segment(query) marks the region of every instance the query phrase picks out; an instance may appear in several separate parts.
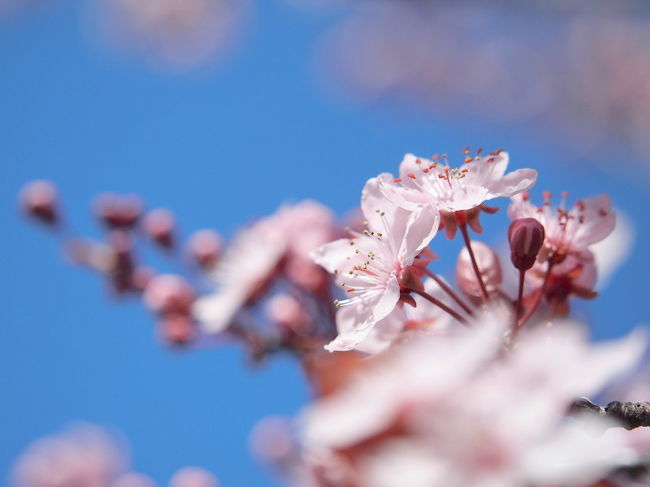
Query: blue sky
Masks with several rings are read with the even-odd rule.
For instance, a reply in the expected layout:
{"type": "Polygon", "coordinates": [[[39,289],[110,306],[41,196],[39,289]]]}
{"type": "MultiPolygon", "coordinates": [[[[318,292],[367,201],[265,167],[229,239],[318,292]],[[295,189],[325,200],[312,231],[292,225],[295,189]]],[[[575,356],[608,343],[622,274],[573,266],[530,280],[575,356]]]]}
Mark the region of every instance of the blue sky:
{"type": "MultiPolygon", "coordinates": [[[[176,468],[191,463],[213,470],[226,485],[267,486],[275,484],[248,454],[246,435],[257,420],[268,414],[294,414],[309,397],[300,372],[288,359],[277,359],[259,371],[248,369],[239,350],[226,348],[175,354],[157,345],[148,314],[135,302],[114,302],[104,294],[103,284],[87,273],[67,266],[53,240],[19,218],[15,199],[19,188],[31,178],[48,178],[59,184],[70,221],[82,233],[99,234],[88,209],[93,196],[101,191],[139,192],[150,206],[167,206],[177,213],[184,233],[209,225],[229,236],[240,223],[271,212],[283,202],[317,198],[340,214],[357,204],[363,181],[381,171],[394,171],[404,152],[460,154],[462,146],[508,149],[514,167],[535,167],[541,172],[537,189],[570,190],[577,198],[607,192],[637,226],[636,249],[599,300],[577,308],[579,314],[591,320],[596,338],[618,336],[647,318],[647,276],[650,247],[647,176],[636,174],[620,159],[614,172],[605,172],[546,143],[541,135],[500,129],[470,120],[450,121],[382,106],[364,107],[328,94],[314,69],[313,48],[327,20],[274,0],[262,4],[250,33],[239,48],[221,64],[184,75],[166,74],[92,44],[79,24],[80,4],[61,0],[0,21],[0,263],[3,273],[0,282],[0,477],[6,478],[12,461],[32,439],[54,432],[71,420],[81,419],[116,428],[129,438],[135,468],[163,483],[176,468]]],[[[507,224],[504,214],[493,217],[485,241],[498,243],[507,224]]],[[[452,269],[452,246],[441,241],[442,269],[452,269]]]]}

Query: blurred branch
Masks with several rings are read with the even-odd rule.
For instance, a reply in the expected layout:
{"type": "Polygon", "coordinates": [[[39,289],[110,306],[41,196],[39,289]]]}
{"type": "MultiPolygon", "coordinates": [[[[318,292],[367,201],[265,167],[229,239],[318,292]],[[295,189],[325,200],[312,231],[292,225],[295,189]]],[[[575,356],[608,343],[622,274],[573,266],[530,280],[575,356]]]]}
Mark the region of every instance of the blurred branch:
{"type": "Polygon", "coordinates": [[[646,427],[650,426],[650,402],[637,402],[639,403],[613,401],[609,403],[604,407],[596,404],[586,398],[580,398],[574,402],[571,408],[572,415],[594,414],[614,420],[627,430],[631,430],[640,427],[646,427]]]}

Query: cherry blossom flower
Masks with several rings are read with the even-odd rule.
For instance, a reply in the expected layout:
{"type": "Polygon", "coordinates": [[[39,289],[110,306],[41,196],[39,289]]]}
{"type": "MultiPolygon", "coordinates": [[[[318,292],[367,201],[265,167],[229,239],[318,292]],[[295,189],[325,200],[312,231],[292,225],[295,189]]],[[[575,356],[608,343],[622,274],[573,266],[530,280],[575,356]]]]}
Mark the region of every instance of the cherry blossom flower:
{"type": "Polygon", "coordinates": [[[412,154],[407,154],[400,165],[399,174],[403,186],[419,191],[442,211],[451,212],[476,208],[486,201],[499,197],[511,197],[532,187],[536,183],[537,173],[534,169],[519,169],[506,174],[509,158],[506,152],[498,151],[485,156],[470,157],[467,150],[465,161],[461,168],[450,168],[446,160],[441,163],[439,158],[434,156],[433,160],[417,157],[412,154]]]}
{"type": "Polygon", "coordinates": [[[551,206],[551,194],[545,191],[543,207],[537,207],[531,203],[527,193],[514,196],[508,211],[510,218],[514,219],[525,218],[536,218],[544,227],[546,235],[543,248],[538,259],[541,263],[551,259],[559,262],[569,254],[579,257],[585,254],[590,246],[604,239],[613,231],[616,224],[616,214],[612,211],[610,197],[603,195],[578,201],[571,210],[566,210],[566,193],[563,193],[560,205],[554,210],[551,206]]]}
{"type": "Polygon", "coordinates": [[[281,207],[275,214],[260,220],[237,235],[222,256],[211,274],[216,290],[214,294],[199,298],[194,307],[194,315],[204,326],[204,330],[210,333],[216,333],[226,329],[240,308],[259,297],[273,277],[280,271],[297,285],[316,291],[325,285],[322,269],[315,265],[309,257],[309,252],[332,238],[334,234],[334,221],[331,212],[320,204],[313,201],[304,201],[298,204],[281,207]]]}
{"type": "Polygon", "coordinates": [[[569,322],[551,329],[538,327],[522,332],[514,346],[506,350],[502,349],[505,327],[496,320],[484,316],[481,325],[458,334],[431,337],[394,347],[342,389],[310,406],[300,419],[305,449],[330,452],[351,468],[357,486],[372,487],[493,486],[508,487],[584,484],[601,478],[612,468],[637,459],[635,451],[617,439],[590,434],[585,425],[565,420],[568,407],[576,397],[597,392],[611,379],[635,365],[643,353],[646,340],[637,333],[617,342],[594,345],[587,343],[583,329],[569,322]]]}
{"type": "MultiPolygon", "coordinates": [[[[481,271],[481,276],[484,283],[489,294],[492,295],[498,292],[502,281],[502,276],[501,265],[497,254],[490,246],[478,241],[473,241],[471,244],[477,260],[478,265],[481,271]]],[[[481,295],[479,283],[472,267],[469,252],[466,248],[462,248],[457,259],[456,270],[456,279],[461,290],[474,301],[478,303],[481,295]]]]}
{"type": "Polygon", "coordinates": [[[324,270],[313,262],[310,256],[310,252],[321,245],[332,240],[337,232],[333,214],[328,208],[313,200],[306,200],[292,206],[285,206],[279,209],[274,218],[276,231],[282,234],[286,240],[286,251],[283,261],[283,271],[288,279],[299,286],[316,292],[321,290],[326,283],[324,270]]]}
{"type": "Polygon", "coordinates": [[[384,175],[380,178],[381,188],[386,196],[400,205],[410,208],[414,205],[430,204],[439,209],[447,237],[451,239],[455,236],[458,225],[468,224],[477,234],[483,231],[478,219],[482,210],[492,214],[497,210],[486,206],[485,202],[498,197],[511,197],[531,188],[536,183],[537,173],[534,169],[519,169],[506,174],[509,158],[507,153],[500,150],[481,157],[480,153],[474,157],[469,156],[469,149],[465,149],[465,162],[460,168],[450,168],[446,156],[441,157],[434,155],[432,159],[421,158],[411,154],[406,155],[400,165],[398,178],[391,180],[384,175]]]}
{"type": "Polygon", "coordinates": [[[215,293],[198,298],[193,307],[193,314],[207,333],[219,333],[227,328],[241,307],[262,289],[275,271],[286,248],[286,242],[273,228],[268,219],[260,221],[237,234],[225,252],[211,276],[216,288],[215,293]]]}
{"type": "Polygon", "coordinates": [[[395,321],[388,318],[397,307],[402,290],[421,285],[416,276],[417,272],[412,267],[417,256],[428,244],[435,235],[438,222],[438,214],[431,205],[422,206],[412,211],[396,206],[386,199],[381,191],[379,177],[367,182],[362,193],[361,207],[368,224],[363,234],[352,233],[352,237],[337,240],[321,246],[312,253],[313,260],[331,273],[336,274],[337,282],[345,291],[348,298],[337,302],[337,319],[338,337],[325,348],[330,351],[339,351],[364,348],[363,343],[373,332],[392,331],[395,321]]]}
{"type": "Polygon", "coordinates": [[[528,308],[533,311],[543,295],[551,306],[550,312],[554,316],[566,316],[569,311],[568,297],[573,296],[590,299],[597,295],[594,290],[597,280],[598,271],[596,258],[592,250],[595,244],[602,244],[612,233],[616,224],[616,217],[611,208],[611,202],[608,196],[604,195],[579,201],[570,209],[566,209],[566,201],[567,193],[563,193],[562,199],[558,208],[552,208],[550,192],[544,192],[544,205],[537,207],[532,204],[527,193],[514,197],[508,211],[511,219],[534,218],[542,224],[545,230],[545,238],[535,264],[526,275],[527,287],[536,293],[530,294],[528,301],[537,302],[528,308]]]}

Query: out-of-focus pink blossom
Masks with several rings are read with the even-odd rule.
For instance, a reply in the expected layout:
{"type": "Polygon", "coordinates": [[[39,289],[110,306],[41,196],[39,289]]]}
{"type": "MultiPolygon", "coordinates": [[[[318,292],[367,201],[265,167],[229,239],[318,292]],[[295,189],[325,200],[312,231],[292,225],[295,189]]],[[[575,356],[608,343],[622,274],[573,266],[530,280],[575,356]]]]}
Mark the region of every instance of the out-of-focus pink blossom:
{"type": "Polygon", "coordinates": [[[169,483],[169,487],[219,487],[220,484],[217,478],[210,472],[204,469],[197,467],[184,467],[176,472],[171,479],[169,483]]]}
{"type": "Polygon", "coordinates": [[[617,208],[616,213],[616,224],[613,231],[604,239],[590,246],[598,271],[598,277],[597,288],[602,289],[607,283],[612,275],[631,253],[635,238],[635,231],[632,223],[629,218],[617,208]]]}
{"type": "Polygon", "coordinates": [[[159,314],[176,313],[188,313],[195,297],[195,293],[190,285],[185,279],[180,276],[171,274],[165,274],[154,277],[148,284],[143,297],[146,305],[152,311],[159,314]]]}
{"type": "Polygon", "coordinates": [[[316,201],[307,200],[292,206],[285,206],[279,209],[274,218],[274,223],[276,230],[284,235],[287,241],[287,247],[284,259],[284,271],[287,277],[298,285],[310,290],[317,292],[322,289],[325,284],[325,274],[322,268],[314,263],[310,256],[310,252],[325,243],[335,238],[336,230],[332,213],[329,209],[316,201]]]}
{"type": "Polygon", "coordinates": [[[128,229],[133,227],[137,222],[141,214],[143,205],[141,200],[136,196],[131,195],[123,196],[106,193],[99,196],[96,200],[94,205],[96,213],[107,226],[111,228],[121,228],[128,229]]]}
{"type": "MultiPolygon", "coordinates": [[[[471,243],[484,284],[488,293],[492,294],[498,292],[502,281],[501,265],[497,253],[489,246],[479,241],[472,241],[471,243]]],[[[456,269],[456,277],[459,288],[466,294],[478,302],[480,302],[481,296],[481,288],[476,275],[472,266],[469,251],[464,247],[460,252],[457,260],[456,269]]]]}
{"type": "Polygon", "coordinates": [[[196,318],[204,325],[204,329],[211,333],[217,333],[228,327],[235,315],[241,307],[254,300],[276,274],[281,273],[296,285],[314,292],[320,292],[325,284],[324,271],[309,258],[310,251],[334,237],[335,231],[333,216],[327,208],[313,201],[304,201],[295,205],[282,206],[275,214],[260,220],[250,227],[237,234],[212,273],[213,280],[217,289],[214,294],[200,298],[194,308],[196,318]]]}
{"type": "Polygon", "coordinates": [[[606,169],[611,168],[611,155],[629,165],[648,166],[648,140],[644,132],[650,121],[650,92],[646,81],[650,72],[650,57],[645,47],[650,41],[648,10],[642,2],[551,2],[470,2],[412,2],[396,0],[380,2],[352,2],[351,14],[337,25],[326,38],[321,49],[321,59],[329,72],[346,90],[364,101],[387,100],[405,102],[419,111],[427,111],[463,122],[470,119],[504,127],[513,126],[535,129],[535,138],[543,137],[570,150],[580,162],[599,163],[606,169]],[[620,157],[622,147],[630,157],[620,157]]]}
{"type": "Polygon", "coordinates": [[[337,282],[346,294],[348,298],[337,302],[338,307],[337,318],[338,337],[325,348],[331,351],[339,351],[355,349],[364,350],[363,343],[370,335],[374,328],[384,321],[396,308],[402,290],[422,286],[414,270],[410,269],[415,259],[436,234],[439,218],[438,211],[428,204],[411,211],[398,207],[384,196],[380,188],[380,177],[368,181],[362,193],[361,207],[369,226],[362,234],[352,234],[351,238],[337,240],[322,246],[312,253],[314,260],[336,276],[337,282]]]}
{"type": "Polygon", "coordinates": [[[258,421],[250,435],[250,443],[251,449],[256,456],[267,463],[273,465],[286,463],[290,458],[298,446],[292,432],[292,423],[288,417],[278,416],[271,416],[258,421]]]}
{"type": "Polygon", "coordinates": [[[58,202],[58,196],[56,188],[50,181],[42,180],[37,180],[27,183],[22,189],[20,195],[20,202],[26,214],[44,223],[51,224],[56,223],[59,217],[58,202]]]}
{"type": "Polygon", "coordinates": [[[98,12],[109,33],[117,43],[145,57],[154,64],[177,69],[185,69],[195,67],[220,56],[227,51],[240,33],[243,21],[250,6],[248,0],[103,0],[103,8],[98,12]]]}
{"type": "Polygon", "coordinates": [[[117,479],[110,484],[110,487],[156,487],[155,482],[149,477],[145,475],[137,473],[130,472],[125,474],[120,475],[117,479]]]}
{"type": "Polygon", "coordinates": [[[430,337],[395,347],[341,391],[322,399],[307,409],[301,420],[307,450],[331,452],[352,468],[356,485],[364,487],[387,487],[397,485],[412,487],[512,486],[581,485],[600,478],[613,467],[638,459],[637,453],[620,441],[589,434],[583,426],[565,421],[568,406],[580,395],[595,393],[614,377],[634,366],[642,355],[646,340],[636,333],[618,342],[590,345],[582,329],[567,322],[552,328],[538,327],[523,332],[511,348],[502,349],[507,326],[485,316],[478,321],[480,325],[459,334],[430,337]]]}
{"type": "Polygon", "coordinates": [[[18,460],[13,471],[13,486],[22,487],[106,487],[125,469],[127,461],[121,452],[118,444],[107,434],[98,428],[88,425],[79,425],[63,433],[36,441],[18,460]]]}
{"type": "Polygon", "coordinates": [[[169,313],[159,318],[157,325],[158,334],[160,338],[165,344],[179,346],[189,343],[195,335],[196,329],[194,322],[190,316],[185,313],[169,313]]]}
{"type": "Polygon", "coordinates": [[[239,309],[263,289],[276,270],[286,249],[287,243],[274,229],[272,223],[264,219],[238,233],[228,247],[211,276],[216,288],[214,293],[200,297],[195,304],[193,310],[194,315],[207,333],[217,333],[226,329],[231,323],[239,309]]]}
{"type": "Polygon", "coordinates": [[[193,260],[203,269],[208,270],[214,268],[223,251],[224,244],[222,239],[218,233],[213,230],[207,229],[196,231],[190,238],[188,244],[188,251],[193,260]]]}
{"type": "Polygon", "coordinates": [[[176,224],[174,215],[168,210],[162,208],[158,208],[148,212],[145,216],[143,222],[143,228],[145,232],[151,240],[163,248],[171,248],[174,244],[174,235],[176,224]]]}

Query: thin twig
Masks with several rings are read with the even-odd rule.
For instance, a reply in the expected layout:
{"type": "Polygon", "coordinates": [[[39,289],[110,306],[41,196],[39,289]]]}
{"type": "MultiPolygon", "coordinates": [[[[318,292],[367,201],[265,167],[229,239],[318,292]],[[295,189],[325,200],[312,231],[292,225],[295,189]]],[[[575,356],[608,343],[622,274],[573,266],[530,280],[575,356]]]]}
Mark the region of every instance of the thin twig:
{"type": "Polygon", "coordinates": [[[468,232],[466,223],[460,223],[459,225],[467,250],[468,250],[472,266],[477,278],[479,284],[482,297],[484,303],[488,302],[489,298],[486,287],[483,280],[474,252],[471,246],[471,241],[468,232]]]}
{"type": "Polygon", "coordinates": [[[446,312],[454,318],[463,324],[467,324],[466,318],[464,318],[455,311],[437,299],[426,292],[413,289],[411,291],[419,295],[433,304],[437,306],[446,312]]]}

